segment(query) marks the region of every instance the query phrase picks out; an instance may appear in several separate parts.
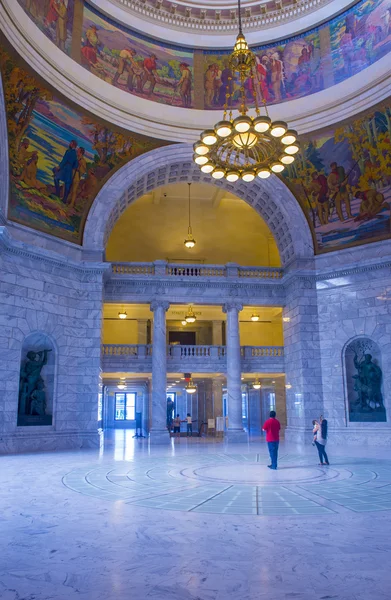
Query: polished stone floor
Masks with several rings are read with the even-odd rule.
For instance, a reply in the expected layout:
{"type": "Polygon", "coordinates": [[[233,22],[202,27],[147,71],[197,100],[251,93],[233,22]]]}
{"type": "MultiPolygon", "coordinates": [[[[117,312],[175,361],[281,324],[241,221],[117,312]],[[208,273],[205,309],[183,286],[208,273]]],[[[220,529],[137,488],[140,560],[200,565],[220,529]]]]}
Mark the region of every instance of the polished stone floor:
{"type": "Polygon", "coordinates": [[[0,511],[0,600],[126,600],[140,599],[180,600],[389,600],[391,596],[391,460],[386,452],[376,449],[328,447],[331,467],[318,467],[316,450],[310,446],[304,449],[281,444],[279,471],[269,471],[266,445],[262,440],[239,446],[194,438],[173,442],[170,447],[149,449],[146,440],[132,440],[132,431],[116,431],[100,453],[94,451],[47,453],[0,457],[1,473],[0,511]]]}

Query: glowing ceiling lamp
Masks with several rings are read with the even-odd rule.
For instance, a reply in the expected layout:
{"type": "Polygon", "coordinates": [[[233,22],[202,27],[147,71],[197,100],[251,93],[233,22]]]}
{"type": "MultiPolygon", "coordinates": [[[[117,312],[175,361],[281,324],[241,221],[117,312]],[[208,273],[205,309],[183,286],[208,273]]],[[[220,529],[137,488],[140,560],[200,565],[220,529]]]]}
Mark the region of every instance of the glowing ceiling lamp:
{"type": "Polygon", "coordinates": [[[257,68],[255,55],[249,48],[242,31],[240,0],[238,0],[239,32],[232,52],[229,59],[230,78],[225,90],[225,100],[223,119],[215,124],[214,128],[203,131],[199,140],[193,145],[194,153],[193,159],[203,173],[210,174],[215,179],[225,178],[232,183],[240,179],[246,182],[251,182],[257,177],[264,179],[270,177],[271,173],[280,173],[295,160],[295,155],[300,149],[297,142],[298,132],[288,128],[286,121],[272,121],[269,116],[267,106],[257,68]],[[240,85],[240,100],[239,116],[233,118],[232,100],[237,91],[233,86],[236,79],[240,85]],[[249,115],[247,95],[249,81],[253,92],[255,116],[249,115]],[[260,94],[265,114],[261,114],[258,92],[260,94]]]}
{"type": "Polygon", "coordinates": [[[197,390],[197,387],[195,383],[193,382],[191,378],[190,379],[186,386],[185,387],[186,392],[190,394],[194,394],[197,390]]]}
{"type": "Polygon", "coordinates": [[[118,313],[118,317],[123,320],[127,318],[127,314],[125,310],[122,308],[118,313]]]}
{"type": "Polygon", "coordinates": [[[258,322],[260,318],[259,315],[255,314],[252,314],[251,317],[251,321],[256,322],[258,322]]]}
{"type": "Polygon", "coordinates": [[[187,313],[185,317],[185,321],[188,323],[194,323],[196,320],[196,315],[194,314],[192,306],[190,305],[187,313]]]}
{"type": "Polygon", "coordinates": [[[188,234],[184,242],[186,248],[190,249],[194,247],[196,243],[192,232],[191,221],[191,194],[190,196],[191,183],[188,183],[188,216],[189,220],[188,229],[188,234]]]}
{"type": "Polygon", "coordinates": [[[252,386],[254,390],[258,390],[262,387],[260,382],[258,378],[253,382],[252,386]]]}

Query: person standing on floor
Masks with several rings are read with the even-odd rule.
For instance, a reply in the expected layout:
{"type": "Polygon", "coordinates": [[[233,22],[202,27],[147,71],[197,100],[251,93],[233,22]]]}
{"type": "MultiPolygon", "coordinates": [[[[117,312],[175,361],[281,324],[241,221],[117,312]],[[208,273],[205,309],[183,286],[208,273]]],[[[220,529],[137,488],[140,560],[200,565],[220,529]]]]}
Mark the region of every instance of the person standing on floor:
{"type": "Polygon", "coordinates": [[[326,418],[325,420],[321,415],[319,423],[316,422],[314,429],[314,441],[318,451],[320,463],[320,465],[329,465],[328,457],[326,453],[325,448],[327,442],[328,428],[328,424],[326,418]]]}
{"type": "Polygon", "coordinates": [[[186,419],[182,422],[186,422],[187,426],[187,438],[188,436],[192,437],[192,418],[190,413],[187,413],[186,419]]]}
{"type": "Polygon", "coordinates": [[[269,454],[270,454],[271,464],[267,467],[273,470],[277,470],[278,453],[279,443],[279,434],[281,426],[280,423],[276,417],[276,412],[271,410],[269,419],[265,421],[262,429],[266,432],[266,440],[268,444],[269,454]]]}
{"type": "Polygon", "coordinates": [[[181,419],[179,414],[177,414],[173,421],[174,431],[174,438],[176,437],[180,439],[180,435],[181,419]]]}

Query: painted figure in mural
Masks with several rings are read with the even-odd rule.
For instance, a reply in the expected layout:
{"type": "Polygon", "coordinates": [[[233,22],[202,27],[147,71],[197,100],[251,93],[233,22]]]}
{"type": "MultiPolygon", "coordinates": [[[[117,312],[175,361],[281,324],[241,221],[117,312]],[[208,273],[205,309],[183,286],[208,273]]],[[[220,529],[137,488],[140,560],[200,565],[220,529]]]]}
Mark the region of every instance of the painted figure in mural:
{"type": "Polygon", "coordinates": [[[389,208],[389,204],[386,202],[383,194],[374,189],[368,189],[370,190],[356,192],[355,197],[361,200],[360,209],[359,215],[355,219],[355,221],[369,220],[377,214],[384,208],[389,208]]]}
{"type": "Polygon", "coordinates": [[[36,388],[31,394],[31,401],[29,414],[32,415],[44,416],[46,413],[46,395],[44,383],[41,378],[37,383],[36,388]]]}
{"type": "Polygon", "coordinates": [[[340,46],[343,58],[344,64],[344,69],[347,77],[352,74],[352,67],[354,56],[355,51],[353,41],[353,37],[349,27],[346,27],[343,35],[340,42],[340,46]]]}
{"type": "Polygon", "coordinates": [[[20,374],[19,401],[19,407],[18,412],[22,415],[30,414],[31,401],[33,392],[39,388],[38,384],[43,383],[41,376],[42,369],[47,363],[48,353],[52,351],[49,349],[45,349],[39,352],[29,351],[27,354],[27,360],[22,364],[20,374]]]}
{"type": "Polygon", "coordinates": [[[78,165],[74,173],[73,178],[70,194],[71,199],[69,205],[72,209],[75,205],[76,198],[78,193],[81,180],[85,178],[87,171],[87,163],[85,157],[85,147],[77,147],[77,153],[78,165]]]}
{"type": "Polygon", "coordinates": [[[70,192],[73,180],[74,174],[78,167],[78,159],[76,150],[77,144],[76,140],[71,140],[68,148],[65,153],[63,158],[58,167],[53,169],[55,187],[58,198],[61,198],[60,185],[61,180],[64,184],[64,189],[62,201],[65,205],[70,192]]]}
{"type": "Polygon", "coordinates": [[[321,225],[327,225],[329,218],[329,208],[328,185],[326,176],[315,171],[311,174],[312,180],[310,186],[311,193],[315,200],[319,221],[321,225]]]}
{"type": "Polygon", "coordinates": [[[210,107],[213,105],[214,91],[215,90],[214,85],[216,74],[216,65],[214,64],[209,65],[205,74],[204,82],[205,96],[205,102],[206,106],[210,107]]]}
{"type": "Polygon", "coordinates": [[[352,218],[349,194],[347,188],[347,179],[344,167],[342,166],[338,166],[336,162],[332,162],[330,165],[331,171],[328,176],[327,181],[330,193],[330,207],[331,216],[334,206],[336,207],[337,214],[340,221],[345,221],[345,218],[343,214],[343,205],[344,203],[348,219],[352,218]]]}
{"type": "Polygon", "coordinates": [[[179,81],[175,86],[179,91],[183,107],[190,107],[191,105],[192,76],[188,63],[180,63],[179,68],[181,73],[181,77],[179,81]]]}
{"type": "Polygon", "coordinates": [[[268,88],[267,83],[268,72],[266,64],[256,55],[256,76],[259,87],[260,94],[260,98],[261,102],[263,101],[270,102],[270,96],[268,88]]]}
{"type": "Polygon", "coordinates": [[[56,19],[54,19],[56,23],[56,42],[59,48],[63,51],[65,51],[65,44],[67,37],[67,28],[68,6],[68,0],[55,0],[52,4],[52,8],[56,15],[56,19]]]}
{"type": "Polygon", "coordinates": [[[149,95],[153,94],[157,81],[158,76],[157,71],[157,56],[152,53],[149,57],[145,58],[143,62],[143,70],[142,87],[143,91],[149,95]],[[150,83],[149,88],[145,91],[145,84],[150,83]]]}
{"type": "Polygon", "coordinates": [[[33,151],[29,150],[30,144],[29,140],[25,137],[21,142],[18,154],[18,160],[22,169],[24,169],[25,166],[28,160],[32,157],[33,153],[33,151]]]}
{"type": "Polygon", "coordinates": [[[214,105],[218,105],[220,94],[220,90],[222,86],[222,81],[221,79],[222,75],[222,71],[219,66],[219,65],[216,64],[215,76],[214,83],[214,88],[213,103],[214,105]]]}
{"type": "Polygon", "coordinates": [[[275,52],[270,56],[270,61],[271,87],[275,102],[280,102],[282,99],[282,94],[284,79],[284,75],[283,64],[280,58],[279,52],[275,52]]]}
{"type": "Polygon", "coordinates": [[[42,191],[46,189],[46,185],[37,179],[38,159],[38,152],[33,151],[30,158],[27,160],[21,175],[20,179],[26,186],[30,188],[34,188],[42,191]]]}
{"type": "Polygon", "coordinates": [[[142,65],[135,60],[136,52],[133,48],[125,48],[120,51],[118,67],[113,79],[113,85],[116,85],[123,74],[127,73],[127,87],[129,91],[133,91],[135,86],[137,92],[142,93],[142,79],[144,72],[142,65]]]}
{"type": "Polygon", "coordinates": [[[357,402],[361,408],[365,408],[367,410],[374,410],[377,408],[383,408],[383,397],[381,391],[382,375],[382,371],[380,367],[372,362],[372,354],[365,354],[363,358],[360,360],[355,352],[354,361],[354,365],[357,370],[358,374],[353,376],[355,380],[355,386],[354,388],[358,395],[357,402]]]}
{"type": "Polygon", "coordinates": [[[381,17],[383,22],[383,26],[384,38],[387,38],[391,33],[391,7],[389,7],[381,17]]]}
{"type": "Polygon", "coordinates": [[[85,34],[85,38],[84,44],[81,50],[82,56],[88,64],[95,65],[97,62],[97,56],[100,50],[100,41],[97,33],[98,29],[95,25],[91,25],[87,30],[85,34]]]}

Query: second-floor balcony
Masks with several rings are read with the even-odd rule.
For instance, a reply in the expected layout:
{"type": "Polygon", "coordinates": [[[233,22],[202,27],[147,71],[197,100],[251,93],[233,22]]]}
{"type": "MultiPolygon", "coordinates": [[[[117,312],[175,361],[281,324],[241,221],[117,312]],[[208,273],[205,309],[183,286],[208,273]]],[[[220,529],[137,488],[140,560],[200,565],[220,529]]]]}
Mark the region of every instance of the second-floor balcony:
{"type": "MultiPolygon", "coordinates": [[[[168,345],[167,350],[167,372],[195,372],[199,373],[224,372],[226,368],[226,346],[222,345],[168,345]]],[[[153,345],[144,345],[134,344],[130,345],[114,344],[102,344],[102,369],[106,372],[152,372],[152,361],[153,345]]],[[[284,372],[284,348],[279,346],[241,346],[241,366],[242,372],[250,373],[273,372],[277,373],[284,372]]]]}

